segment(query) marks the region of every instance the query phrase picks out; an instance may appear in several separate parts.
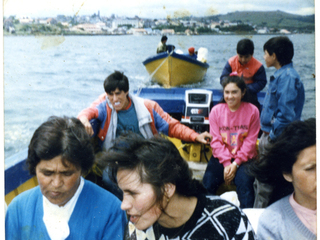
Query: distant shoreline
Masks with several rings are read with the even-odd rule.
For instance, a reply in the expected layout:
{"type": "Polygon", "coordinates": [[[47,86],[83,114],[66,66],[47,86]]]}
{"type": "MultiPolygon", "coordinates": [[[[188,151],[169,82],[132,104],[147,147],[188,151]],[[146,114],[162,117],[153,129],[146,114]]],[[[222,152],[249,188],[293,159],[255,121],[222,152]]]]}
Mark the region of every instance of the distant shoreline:
{"type": "MultiPolygon", "coordinates": [[[[156,35],[151,35],[153,34],[145,35],[123,34],[100,34],[102,33],[96,34],[48,34],[16,34],[4,33],[3,35],[4,37],[8,36],[12,37],[29,36],[61,36],[65,37],[70,36],[116,36],[138,36],[136,37],[143,36],[147,36],[145,37],[152,36],[158,36],[156,35]]],[[[242,32],[244,33],[236,33],[216,34],[201,34],[191,35],[183,34],[179,34],[169,35],[172,36],[193,36],[191,37],[200,36],[212,35],[215,36],[225,36],[244,35],[291,35],[310,34],[315,34],[315,32],[292,33],[285,34],[283,33],[262,33],[264,34],[258,33],[248,33],[242,32]]]]}

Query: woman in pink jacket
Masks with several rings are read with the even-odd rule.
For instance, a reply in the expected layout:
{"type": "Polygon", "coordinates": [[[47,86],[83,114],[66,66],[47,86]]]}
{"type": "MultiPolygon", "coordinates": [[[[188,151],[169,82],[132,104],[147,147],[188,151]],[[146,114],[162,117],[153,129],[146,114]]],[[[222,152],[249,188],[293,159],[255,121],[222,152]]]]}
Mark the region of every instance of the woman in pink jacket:
{"type": "Polygon", "coordinates": [[[209,162],[203,179],[203,183],[206,188],[211,194],[215,194],[219,186],[224,182],[228,185],[233,181],[235,184],[241,208],[249,208],[253,207],[254,197],[254,193],[253,184],[254,178],[246,174],[244,164],[249,160],[257,157],[256,143],[260,127],[259,111],[257,107],[248,102],[247,95],[246,85],[243,79],[239,77],[234,73],[231,73],[229,77],[225,78],[222,83],[223,89],[223,98],[221,102],[212,108],[209,116],[210,128],[210,133],[213,137],[211,142],[212,152],[212,156],[209,162]]]}

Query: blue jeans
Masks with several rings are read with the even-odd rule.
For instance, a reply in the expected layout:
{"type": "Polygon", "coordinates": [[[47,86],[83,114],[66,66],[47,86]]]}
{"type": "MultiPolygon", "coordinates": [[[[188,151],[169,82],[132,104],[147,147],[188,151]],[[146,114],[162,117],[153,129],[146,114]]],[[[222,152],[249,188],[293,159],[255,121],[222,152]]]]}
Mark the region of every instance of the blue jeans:
{"type": "MultiPolygon", "coordinates": [[[[253,187],[254,177],[248,176],[245,172],[245,168],[242,163],[237,170],[236,175],[234,179],[234,182],[236,186],[236,190],[240,204],[240,208],[252,208],[254,201],[254,189],[253,187]]],[[[224,168],[222,164],[220,164],[218,158],[211,157],[206,169],[203,179],[203,184],[208,191],[210,193],[215,195],[218,188],[224,181],[224,168]]]]}

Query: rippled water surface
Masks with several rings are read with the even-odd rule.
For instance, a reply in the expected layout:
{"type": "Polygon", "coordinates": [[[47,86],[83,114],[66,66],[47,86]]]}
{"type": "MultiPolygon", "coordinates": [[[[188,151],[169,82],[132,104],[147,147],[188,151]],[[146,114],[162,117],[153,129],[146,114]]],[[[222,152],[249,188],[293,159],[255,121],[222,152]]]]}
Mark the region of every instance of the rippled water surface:
{"type": "MultiPolygon", "coordinates": [[[[19,36],[14,37],[8,36],[4,37],[4,74],[5,158],[26,148],[35,129],[51,115],[65,116],[76,116],[79,111],[86,107],[103,92],[103,82],[106,77],[115,70],[121,70],[128,76],[130,83],[130,91],[136,90],[141,87],[160,87],[150,83],[147,72],[142,63],[146,58],[155,54],[157,45],[160,40],[160,36],[66,36],[49,37],[19,36]]],[[[185,53],[190,46],[197,48],[202,47],[208,48],[208,63],[210,67],[203,82],[187,87],[208,88],[220,88],[219,77],[228,58],[236,54],[236,44],[241,38],[251,37],[255,45],[255,51],[254,56],[263,63],[263,45],[272,35],[239,36],[235,35],[221,36],[209,35],[211,36],[169,36],[168,44],[172,44],[185,53]]],[[[300,75],[306,89],[306,101],[302,118],[315,117],[315,77],[315,38],[314,34],[288,35],[293,42],[295,47],[294,66],[300,75]]],[[[268,79],[276,69],[266,69],[268,79]]]]}

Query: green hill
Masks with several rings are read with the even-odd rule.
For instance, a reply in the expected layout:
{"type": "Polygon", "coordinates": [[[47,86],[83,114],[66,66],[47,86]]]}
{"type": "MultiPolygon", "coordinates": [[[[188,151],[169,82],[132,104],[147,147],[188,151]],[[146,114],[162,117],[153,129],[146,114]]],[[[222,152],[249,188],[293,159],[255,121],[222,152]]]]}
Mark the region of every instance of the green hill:
{"type": "Polygon", "coordinates": [[[209,17],[209,19],[220,20],[228,20],[231,22],[236,22],[249,23],[258,27],[276,28],[280,29],[284,28],[291,31],[297,30],[300,31],[315,31],[315,15],[309,15],[305,16],[286,13],[281,11],[265,11],[257,12],[245,11],[241,12],[238,11],[222,15],[217,15],[209,17]]]}

